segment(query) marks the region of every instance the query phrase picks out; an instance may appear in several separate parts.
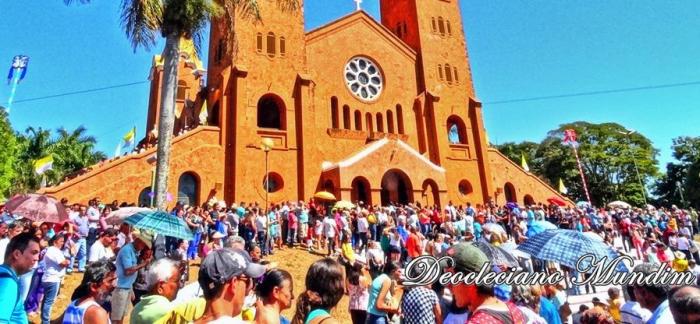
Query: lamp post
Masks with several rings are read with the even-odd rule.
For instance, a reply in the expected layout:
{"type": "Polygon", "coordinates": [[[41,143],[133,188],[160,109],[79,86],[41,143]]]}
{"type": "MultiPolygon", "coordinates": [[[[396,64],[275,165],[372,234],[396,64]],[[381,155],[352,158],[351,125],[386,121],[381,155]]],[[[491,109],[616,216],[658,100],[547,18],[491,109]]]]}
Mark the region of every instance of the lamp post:
{"type": "MultiPolygon", "coordinates": [[[[644,201],[645,207],[647,204],[646,193],[644,184],[640,176],[640,175],[636,161],[636,156],[635,158],[634,153],[632,153],[632,158],[635,169],[636,175],[640,183],[644,201]]],[[[621,131],[619,131],[619,133],[625,135],[627,139],[628,143],[628,145],[631,149],[631,141],[630,136],[636,132],[635,130],[631,130],[627,132],[621,131]]]]}
{"type": "Polygon", "coordinates": [[[274,142],[269,138],[263,138],[261,142],[261,148],[265,153],[265,176],[264,180],[265,184],[265,212],[267,215],[268,209],[268,200],[270,187],[269,184],[269,153],[274,146],[274,142]]]}

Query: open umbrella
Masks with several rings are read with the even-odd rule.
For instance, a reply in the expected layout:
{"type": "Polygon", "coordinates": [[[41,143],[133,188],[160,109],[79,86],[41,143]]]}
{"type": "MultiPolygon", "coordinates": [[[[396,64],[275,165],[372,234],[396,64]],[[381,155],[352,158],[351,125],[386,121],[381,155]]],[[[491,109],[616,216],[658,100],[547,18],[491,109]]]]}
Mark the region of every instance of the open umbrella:
{"type": "Polygon", "coordinates": [[[332,193],[325,191],[320,191],[316,193],[315,193],[313,197],[317,199],[333,201],[335,201],[338,199],[332,193]]]}
{"type": "Polygon", "coordinates": [[[154,211],[150,210],[137,213],[131,216],[126,218],[124,222],[140,230],[147,230],[159,234],[186,240],[193,240],[193,234],[183,219],[162,211],[154,211]]]}
{"type": "Polygon", "coordinates": [[[511,254],[515,257],[518,258],[528,259],[531,257],[528,253],[521,251],[517,249],[518,245],[514,242],[505,242],[507,243],[502,243],[499,247],[503,249],[511,254]]]}
{"type": "Polygon", "coordinates": [[[105,218],[105,222],[109,225],[119,225],[123,223],[126,218],[140,212],[146,212],[152,210],[148,208],[136,207],[123,207],[109,213],[105,218]]]}
{"type": "Polygon", "coordinates": [[[22,195],[18,195],[10,199],[5,205],[5,209],[11,214],[19,215],[36,222],[63,223],[69,219],[65,206],[54,198],[49,196],[37,194],[26,194],[22,195]]]}
{"type": "Polygon", "coordinates": [[[600,236],[600,235],[596,233],[591,231],[586,231],[588,232],[583,232],[583,236],[584,235],[592,239],[592,240],[604,242],[604,238],[600,236]]]}
{"type": "Polygon", "coordinates": [[[547,202],[552,205],[553,205],[562,206],[560,207],[566,206],[566,202],[557,197],[551,197],[547,199],[547,202]]]}
{"type": "Polygon", "coordinates": [[[532,222],[528,224],[527,229],[528,228],[526,235],[526,236],[531,237],[548,230],[558,229],[559,228],[555,225],[547,221],[532,221],[532,222]]]}
{"type": "Polygon", "coordinates": [[[518,204],[514,202],[507,202],[505,205],[506,208],[510,210],[515,209],[513,208],[518,208],[518,204]]]}
{"type": "MultiPolygon", "coordinates": [[[[549,230],[529,238],[523,243],[518,246],[518,250],[525,252],[536,258],[543,260],[556,262],[571,268],[576,268],[576,264],[582,256],[590,254],[594,256],[596,260],[600,260],[604,258],[608,258],[605,263],[609,262],[613,258],[619,256],[618,252],[603,242],[595,240],[587,236],[580,232],[571,230],[558,229],[556,230],[549,230]]],[[[625,272],[629,271],[628,267],[621,261],[617,267],[617,271],[625,272]]],[[[584,269],[590,266],[590,259],[587,259],[581,264],[584,269]]]]}
{"type": "Polygon", "coordinates": [[[482,226],[483,231],[484,230],[486,230],[492,233],[500,233],[505,234],[506,232],[504,228],[500,225],[496,223],[487,223],[482,226]]]}
{"type": "Polygon", "coordinates": [[[613,208],[618,208],[627,209],[631,208],[631,205],[623,201],[614,201],[610,203],[609,202],[608,207],[613,208]]]}
{"type": "Polygon", "coordinates": [[[582,208],[589,207],[589,203],[586,201],[578,201],[576,204],[577,207],[582,208]]]}
{"type": "Polygon", "coordinates": [[[355,205],[348,201],[343,200],[336,202],[332,209],[351,209],[355,208],[355,205]]]}
{"type": "Polygon", "coordinates": [[[509,252],[504,249],[485,242],[474,242],[473,245],[481,250],[489,259],[493,265],[501,266],[501,265],[505,266],[509,268],[514,267],[519,267],[519,263],[516,257],[509,252]]]}

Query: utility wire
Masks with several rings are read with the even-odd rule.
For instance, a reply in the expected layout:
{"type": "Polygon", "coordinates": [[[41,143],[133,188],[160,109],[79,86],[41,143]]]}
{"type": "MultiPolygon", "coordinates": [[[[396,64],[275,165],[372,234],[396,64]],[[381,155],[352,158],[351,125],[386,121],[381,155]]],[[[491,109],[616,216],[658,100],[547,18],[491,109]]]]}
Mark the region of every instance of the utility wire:
{"type": "Polygon", "coordinates": [[[132,86],[147,83],[152,81],[149,80],[142,81],[122,84],[89,89],[70,92],[61,93],[57,94],[44,96],[25,99],[19,100],[14,101],[14,103],[18,103],[35,101],[47,99],[67,96],[102,91],[112,89],[132,86]]]}
{"type": "Polygon", "coordinates": [[[599,95],[604,94],[619,93],[658,89],[688,86],[696,85],[700,85],[700,81],[692,81],[690,82],[656,85],[626,88],[603,90],[584,92],[564,94],[534,97],[513,99],[500,100],[483,103],[486,104],[493,105],[502,104],[516,103],[523,102],[556,99],[562,98],[577,97],[599,95]]]}

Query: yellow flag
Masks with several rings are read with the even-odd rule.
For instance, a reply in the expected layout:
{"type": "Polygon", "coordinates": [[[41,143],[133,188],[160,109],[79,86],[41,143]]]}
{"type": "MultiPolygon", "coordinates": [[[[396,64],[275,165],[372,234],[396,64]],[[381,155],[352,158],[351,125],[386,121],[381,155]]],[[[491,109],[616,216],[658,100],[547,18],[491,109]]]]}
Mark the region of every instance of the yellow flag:
{"type": "Polygon", "coordinates": [[[45,157],[38,160],[34,162],[35,171],[37,175],[41,175],[45,173],[47,171],[52,169],[53,163],[54,161],[52,155],[49,155],[45,157]]]}
{"type": "Polygon", "coordinates": [[[567,194],[568,192],[568,190],[564,185],[563,181],[560,177],[559,182],[559,192],[563,194],[567,194]]]}
{"type": "Polygon", "coordinates": [[[205,100],[202,105],[201,110],[199,116],[199,120],[201,125],[205,125],[207,124],[208,116],[208,109],[206,100],[205,100]]]}
{"type": "Polygon", "coordinates": [[[521,165],[523,169],[527,172],[530,172],[529,167],[524,156],[524,154],[521,154],[521,165]]]}
{"type": "Polygon", "coordinates": [[[124,143],[123,146],[126,147],[133,145],[135,137],[136,127],[133,127],[128,133],[124,135],[123,140],[124,143]]]}

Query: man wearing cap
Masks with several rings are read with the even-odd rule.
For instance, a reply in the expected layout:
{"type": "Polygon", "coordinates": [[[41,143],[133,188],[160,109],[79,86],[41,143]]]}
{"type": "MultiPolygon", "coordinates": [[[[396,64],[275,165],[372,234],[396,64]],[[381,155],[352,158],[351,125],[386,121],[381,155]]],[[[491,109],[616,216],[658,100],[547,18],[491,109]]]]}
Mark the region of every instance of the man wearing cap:
{"type": "Polygon", "coordinates": [[[134,231],[132,234],[134,241],[125,245],[119,252],[116,259],[116,265],[117,283],[111,299],[112,309],[110,316],[111,322],[115,324],[121,324],[129,309],[133,294],[132,289],[137,277],[138,270],[145,267],[150,263],[151,259],[144,259],[142,263],[138,264],[138,254],[145,248],[151,248],[152,244],[152,236],[146,232],[134,231]]]}
{"type": "Polygon", "coordinates": [[[253,287],[254,279],[261,277],[265,272],[265,267],[259,264],[253,263],[249,255],[244,250],[220,249],[212,252],[203,260],[199,272],[198,280],[206,300],[206,310],[198,322],[215,323],[244,323],[240,317],[245,297],[253,287]]]}
{"type": "MultiPolygon", "coordinates": [[[[461,281],[458,284],[450,286],[457,307],[462,308],[467,307],[472,315],[467,323],[481,324],[498,323],[524,323],[524,315],[517,307],[509,303],[507,304],[497,299],[494,295],[494,289],[493,285],[477,284],[467,284],[461,281]]],[[[466,276],[470,273],[478,273],[484,264],[490,261],[485,254],[477,248],[468,243],[460,243],[447,250],[447,255],[453,258],[452,266],[447,270],[453,273],[460,272],[466,276]]]]}

